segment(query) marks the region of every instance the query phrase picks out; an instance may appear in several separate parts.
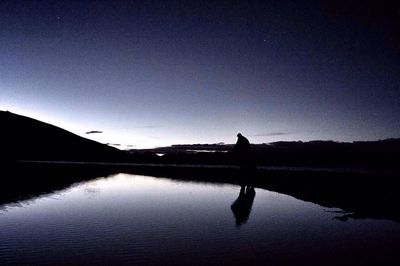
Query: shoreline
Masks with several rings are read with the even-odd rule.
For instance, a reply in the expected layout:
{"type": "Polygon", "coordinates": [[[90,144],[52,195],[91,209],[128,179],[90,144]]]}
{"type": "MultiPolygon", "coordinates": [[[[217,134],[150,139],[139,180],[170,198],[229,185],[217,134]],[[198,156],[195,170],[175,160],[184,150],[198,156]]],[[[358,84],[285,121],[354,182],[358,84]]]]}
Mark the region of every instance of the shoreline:
{"type": "Polygon", "coordinates": [[[108,176],[119,173],[136,174],[184,181],[252,186],[259,189],[264,189],[292,196],[300,200],[314,203],[324,207],[341,209],[345,212],[337,217],[341,220],[369,218],[391,220],[400,223],[400,211],[397,203],[400,199],[397,187],[397,181],[400,176],[398,172],[382,172],[326,171],[319,169],[310,170],[302,168],[260,168],[250,173],[245,173],[236,166],[212,165],[189,165],[167,164],[160,165],[150,164],[79,162],[45,161],[21,161],[6,169],[0,196],[0,205],[36,197],[45,194],[64,189],[75,183],[108,176]]]}
{"type": "MultiPolygon", "coordinates": [[[[62,165],[87,165],[98,166],[100,165],[104,166],[125,167],[132,167],[132,169],[144,167],[165,168],[174,168],[197,169],[217,169],[215,170],[229,169],[240,170],[240,167],[236,165],[220,164],[185,164],[163,163],[138,163],[116,162],[108,162],[64,161],[50,161],[28,160],[19,160],[16,164],[39,164],[62,165]]],[[[390,170],[378,168],[374,168],[368,169],[360,167],[321,167],[299,166],[257,166],[257,171],[263,171],[267,172],[269,171],[300,172],[343,173],[366,174],[400,175],[400,169],[390,169],[390,170]]]]}

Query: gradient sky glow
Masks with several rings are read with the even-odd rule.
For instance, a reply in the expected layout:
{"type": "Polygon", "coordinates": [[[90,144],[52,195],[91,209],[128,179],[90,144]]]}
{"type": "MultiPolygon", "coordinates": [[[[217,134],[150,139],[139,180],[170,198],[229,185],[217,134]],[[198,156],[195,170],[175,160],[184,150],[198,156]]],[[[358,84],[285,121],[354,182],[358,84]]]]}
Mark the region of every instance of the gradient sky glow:
{"type": "Polygon", "coordinates": [[[341,141],[373,140],[400,136],[400,5],[395,1],[338,1],[0,1],[0,110],[7,110],[51,123],[78,134],[105,143],[119,143],[141,148],[183,143],[197,143],[236,142],[236,132],[241,132],[255,143],[283,140],[298,140],[329,139],[341,141]],[[103,131],[99,134],[84,134],[92,130],[103,131]]]}

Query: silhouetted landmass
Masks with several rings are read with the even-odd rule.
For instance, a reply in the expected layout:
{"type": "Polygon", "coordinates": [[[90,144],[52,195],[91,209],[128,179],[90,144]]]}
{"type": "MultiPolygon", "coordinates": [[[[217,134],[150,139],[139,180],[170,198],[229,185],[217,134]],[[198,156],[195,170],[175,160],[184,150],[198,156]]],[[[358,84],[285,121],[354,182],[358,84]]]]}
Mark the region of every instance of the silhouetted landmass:
{"type": "Polygon", "coordinates": [[[0,111],[0,126],[1,124],[0,138],[3,144],[0,151],[2,159],[7,161],[20,160],[50,160],[54,161],[58,160],[77,161],[117,161],[125,159],[126,153],[117,149],[79,136],[58,127],[30,118],[8,112],[0,111]]]}
{"type": "MultiPolygon", "coordinates": [[[[268,144],[251,144],[255,163],[259,166],[282,166],[305,167],[346,167],[371,169],[375,168],[380,169],[400,169],[400,138],[374,141],[341,142],[327,141],[315,141],[305,142],[299,141],[283,142],[276,142],[268,144]]],[[[165,154],[152,162],[165,163],[204,164],[235,164],[234,156],[232,154],[234,144],[196,144],[192,145],[177,145],[152,149],[134,150],[129,150],[133,154],[151,154],[156,153],[165,154]]]]}

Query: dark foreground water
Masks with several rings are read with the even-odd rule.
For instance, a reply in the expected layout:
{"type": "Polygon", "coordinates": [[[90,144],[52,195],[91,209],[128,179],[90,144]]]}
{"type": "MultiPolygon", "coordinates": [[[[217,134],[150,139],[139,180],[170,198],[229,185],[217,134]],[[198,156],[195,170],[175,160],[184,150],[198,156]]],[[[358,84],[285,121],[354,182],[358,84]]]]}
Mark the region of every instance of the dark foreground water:
{"type": "Polygon", "coordinates": [[[400,265],[400,224],[391,221],[367,219],[341,221],[334,218],[341,215],[338,209],[329,209],[282,194],[260,189],[242,188],[238,186],[186,182],[136,175],[119,174],[81,183],[67,189],[33,199],[0,206],[0,265],[9,264],[130,264],[143,265],[147,264],[216,265],[254,265],[400,265]]]}

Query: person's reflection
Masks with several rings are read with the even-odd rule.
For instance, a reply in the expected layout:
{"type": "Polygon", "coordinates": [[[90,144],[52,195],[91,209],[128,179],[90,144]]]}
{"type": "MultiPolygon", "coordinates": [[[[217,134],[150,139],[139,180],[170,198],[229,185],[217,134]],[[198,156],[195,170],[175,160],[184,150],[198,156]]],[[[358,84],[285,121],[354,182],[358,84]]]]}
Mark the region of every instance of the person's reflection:
{"type": "Polygon", "coordinates": [[[256,193],[254,187],[248,186],[241,186],[240,192],[238,198],[232,203],[231,208],[232,211],[235,217],[236,222],[236,226],[239,227],[243,224],[246,223],[249,217],[253,203],[256,193]]]}

